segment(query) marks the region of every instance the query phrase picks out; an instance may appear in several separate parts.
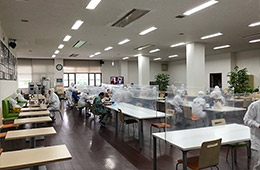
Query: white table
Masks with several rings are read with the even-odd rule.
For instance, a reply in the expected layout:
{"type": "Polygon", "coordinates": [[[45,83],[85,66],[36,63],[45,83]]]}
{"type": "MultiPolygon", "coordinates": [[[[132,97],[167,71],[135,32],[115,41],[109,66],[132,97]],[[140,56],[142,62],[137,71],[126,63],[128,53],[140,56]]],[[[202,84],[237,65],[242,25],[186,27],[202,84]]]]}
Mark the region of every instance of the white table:
{"type": "Polygon", "coordinates": [[[55,135],[56,133],[55,129],[52,127],[48,127],[44,128],[36,128],[30,129],[18,130],[8,131],[6,135],[5,140],[14,140],[27,138],[31,138],[30,143],[30,148],[36,148],[36,142],[35,137],[44,136],[55,135]]]}
{"type": "Polygon", "coordinates": [[[39,111],[25,112],[20,112],[19,117],[27,117],[42,116],[49,116],[50,115],[50,111],[48,110],[44,111],[39,111]]]}
{"type": "Polygon", "coordinates": [[[43,108],[39,107],[30,107],[28,108],[21,108],[21,112],[25,112],[36,111],[42,111],[47,110],[47,107],[41,107],[43,108]]]}
{"type": "Polygon", "coordinates": [[[65,145],[57,145],[55,146],[44,147],[38,148],[30,149],[14,151],[7,152],[3,152],[1,156],[0,157],[0,170],[15,169],[25,168],[28,167],[35,166],[34,169],[38,169],[38,166],[50,163],[61,161],[70,160],[72,157],[70,153],[65,145]]]}
{"type": "MultiPolygon", "coordinates": [[[[153,110],[146,108],[141,107],[126,103],[118,103],[114,105],[105,106],[108,108],[115,111],[115,127],[116,135],[118,132],[118,109],[121,109],[123,113],[124,114],[128,116],[132,117],[139,120],[138,123],[139,123],[138,127],[139,131],[139,146],[140,150],[142,148],[143,136],[143,120],[148,119],[160,118],[164,118],[166,115],[166,113],[161,112],[153,110]]],[[[173,116],[168,114],[167,114],[167,116],[173,116]]]]}
{"type": "MultiPolygon", "coordinates": [[[[191,150],[200,149],[202,143],[206,141],[215,140],[221,138],[222,138],[222,145],[239,143],[240,142],[246,142],[250,141],[250,130],[248,126],[237,124],[229,124],[227,125],[206,127],[200,128],[173,131],[157,133],[153,133],[153,139],[154,145],[153,143],[154,155],[154,170],[158,169],[157,168],[157,164],[156,141],[157,138],[163,140],[164,140],[172,145],[173,145],[180,149],[183,153],[183,170],[187,170],[187,152],[191,150]]],[[[233,164],[234,160],[232,160],[232,167],[233,169],[233,164]]],[[[233,153],[235,151],[232,151],[232,155],[233,153]]]]}
{"type": "Polygon", "coordinates": [[[49,116],[46,116],[42,117],[37,117],[29,118],[15,119],[14,122],[15,125],[32,124],[39,123],[47,122],[51,122],[52,120],[49,116]]]}
{"type": "Polygon", "coordinates": [[[210,108],[206,108],[205,110],[207,111],[218,112],[228,112],[241,111],[245,111],[246,109],[245,108],[233,107],[226,106],[222,106],[221,109],[215,109],[214,107],[210,108]]]}

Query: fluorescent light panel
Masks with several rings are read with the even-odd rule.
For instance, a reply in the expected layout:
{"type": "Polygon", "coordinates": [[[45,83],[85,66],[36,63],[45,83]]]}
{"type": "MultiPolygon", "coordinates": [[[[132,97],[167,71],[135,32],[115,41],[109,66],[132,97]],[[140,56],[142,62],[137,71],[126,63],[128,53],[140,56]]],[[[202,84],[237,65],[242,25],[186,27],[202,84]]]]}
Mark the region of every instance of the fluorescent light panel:
{"type": "Polygon", "coordinates": [[[257,39],[249,41],[249,43],[255,43],[260,42],[260,39],[257,39]]]}
{"type": "Polygon", "coordinates": [[[57,55],[52,55],[52,58],[55,58],[56,56],[57,55]]]}
{"type": "Polygon", "coordinates": [[[53,53],[55,54],[59,54],[59,52],[61,51],[57,50],[53,53]]]}
{"type": "Polygon", "coordinates": [[[226,48],[228,48],[232,46],[230,45],[222,45],[224,46],[219,46],[212,48],[215,50],[226,48]]]}
{"type": "Polygon", "coordinates": [[[248,26],[251,27],[260,26],[260,22],[256,22],[251,24],[248,26]]]}
{"type": "Polygon", "coordinates": [[[168,58],[174,58],[179,56],[177,55],[172,55],[168,56],[168,58]]]}
{"type": "Polygon", "coordinates": [[[129,39],[126,39],[121,41],[117,44],[119,45],[122,45],[130,41],[129,39]]]}
{"type": "Polygon", "coordinates": [[[138,53],[140,54],[133,55],[136,57],[142,56],[142,54],[138,53]]]}
{"type": "Polygon", "coordinates": [[[211,0],[194,8],[183,13],[183,15],[187,16],[197,12],[213,5],[219,2],[215,0],[211,0]]]}
{"type": "Polygon", "coordinates": [[[87,41],[80,40],[76,42],[73,46],[75,48],[79,48],[85,44],[86,42],[87,41]]]}
{"type": "Polygon", "coordinates": [[[125,60],[129,59],[129,57],[124,57],[123,60],[125,60]]]}
{"type": "Polygon", "coordinates": [[[155,58],[154,61],[161,60],[163,58],[155,58]]]}
{"type": "Polygon", "coordinates": [[[207,39],[219,36],[223,35],[223,33],[219,32],[217,33],[216,33],[209,35],[201,37],[201,39],[207,39]]]}
{"type": "Polygon", "coordinates": [[[71,36],[70,35],[66,35],[63,40],[64,41],[66,42],[70,40],[71,38],[71,36]]]}
{"type": "Polygon", "coordinates": [[[96,8],[97,6],[101,1],[102,0],[91,0],[87,6],[86,9],[92,10],[96,8]]]}
{"type": "Polygon", "coordinates": [[[158,28],[153,26],[139,33],[139,35],[145,35],[157,29],[158,28]]]}
{"type": "Polygon", "coordinates": [[[73,30],[78,30],[80,26],[81,26],[84,22],[85,21],[77,20],[71,28],[73,30]]]}
{"type": "Polygon", "coordinates": [[[62,49],[64,46],[64,44],[60,44],[58,47],[58,49],[62,49]]]}
{"type": "Polygon", "coordinates": [[[93,55],[97,56],[95,55],[100,55],[101,53],[102,52],[97,52],[93,55]]]}
{"type": "Polygon", "coordinates": [[[149,52],[149,53],[153,53],[158,52],[161,50],[159,49],[155,49],[150,51],[149,52]]]}
{"type": "Polygon", "coordinates": [[[110,46],[106,48],[105,47],[104,51],[108,51],[114,48],[110,46]]]}
{"type": "Polygon", "coordinates": [[[95,56],[96,55],[90,55],[89,57],[91,58],[95,56]]]}
{"type": "Polygon", "coordinates": [[[170,47],[174,48],[172,47],[176,47],[181,46],[186,44],[183,42],[180,43],[174,44],[170,46],[170,47]]]}

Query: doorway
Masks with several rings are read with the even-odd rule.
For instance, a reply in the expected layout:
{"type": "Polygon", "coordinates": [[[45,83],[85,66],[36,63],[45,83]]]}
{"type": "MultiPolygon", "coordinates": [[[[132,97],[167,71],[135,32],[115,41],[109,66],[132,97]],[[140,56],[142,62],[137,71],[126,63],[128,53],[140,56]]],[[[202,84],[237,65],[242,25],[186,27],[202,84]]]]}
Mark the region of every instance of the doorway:
{"type": "Polygon", "coordinates": [[[218,87],[222,88],[222,73],[210,73],[210,88],[214,88],[216,86],[220,86],[218,87]]]}

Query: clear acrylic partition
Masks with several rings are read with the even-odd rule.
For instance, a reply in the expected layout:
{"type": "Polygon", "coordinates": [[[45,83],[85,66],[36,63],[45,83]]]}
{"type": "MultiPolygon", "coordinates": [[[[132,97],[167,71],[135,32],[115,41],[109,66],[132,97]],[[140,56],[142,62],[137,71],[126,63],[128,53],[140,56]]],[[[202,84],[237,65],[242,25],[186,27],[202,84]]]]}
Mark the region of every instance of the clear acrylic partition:
{"type": "MultiPolygon", "coordinates": [[[[167,128],[167,132],[175,130],[179,130],[196,128],[207,127],[212,126],[212,120],[221,119],[225,119],[226,124],[236,123],[243,124],[243,118],[246,111],[246,108],[250,103],[251,96],[249,100],[245,95],[241,98],[237,99],[237,96],[241,96],[241,94],[234,94],[232,91],[228,90],[204,88],[205,89],[187,88],[186,89],[187,94],[180,88],[173,86],[169,86],[167,92],[167,97],[165,103],[166,116],[165,123],[171,125],[171,128],[167,128]]],[[[246,95],[247,96],[251,95],[246,95]]]]}
{"type": "MultiPolygon", "coordinates": [[[[129,86],[128,88],[124,87],[113,87],[112,92],[112,101],[115,102],[114,104],[122,108],[130,109],[131,110],[135,111],[136,114],[140,113],[140,115],[146,115],[157,117],[157,106],[158,90],[158,86],[129,86]]],[[[162,117],[164,117],[164,113],[161,113],[162,117]]]]}
{"type": "Polygon", "coordinates": [[[90,96],[93,98],[99,95],[99,93],[104,92],[105,94],[106,91],[104,87],[97,87],[93,86],[89,86],[85,88],[88,90],[90,96]]]}

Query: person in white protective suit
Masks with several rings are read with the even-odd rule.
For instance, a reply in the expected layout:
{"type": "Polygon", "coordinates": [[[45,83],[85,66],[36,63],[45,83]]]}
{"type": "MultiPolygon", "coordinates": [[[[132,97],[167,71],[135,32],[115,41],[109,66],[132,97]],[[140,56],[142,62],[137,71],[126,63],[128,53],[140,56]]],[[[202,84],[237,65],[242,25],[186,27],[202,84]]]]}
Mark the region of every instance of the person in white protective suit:
{"type": "Polygon", "coordinates": [[[254,102],[249,106],[247,111],[243,119],[245,124],[250,127],[251,137],[251,146],[253,162],[254,162],[253,170],[260,170],[260,100],[254,102]]]}
{"type": "Polygon", "coordinates": [[[215,86],[214,90],[211,92],[210,97],[214,99],[216,101],[220,101],[222,105],[225,105],[225,99],[222,95],[222,93],[219,87],[217,86],[215,86]]]}
{"type": "Polygon", "coordinates": [[[18,96],[17,93],[13,93],[10,99],[9,100],[9,104],[11,104],[11,106],[13,109],[16,108],[22,108],[17,104],[17,100],[18,96]]]}
{"type": "Polygon", "coordinates": [[[182,96],[183,91],[181,90],[177,90],[176,94],[173,99],[174,100],[170,101],[170,105],[171,104],[173,105],[176,112],[179,113],[183,113],[183,111],[181,107],[183,104],[184,106],[184,101],[181,96],[182,96]]]}
{"type": "Polygon", "coordinates": [[[203,111],[206,109],[206,102],[204,98],[203,100],[204,94],[204,92],[200,91],[198,92],[198,96],[193,100],[192,105],[192,114],[194,117],[203,118],[206,116],[206,112],[203,111]]]}
{"type": "Polygon", "coordinates": [[[48,96],[46,100],[47,100],[48,107],[47,109],[51,112],[51,116],[50,116],[54,121],[55,117],[55,116],[52,112],[52,111],[59,110],[60,108],[60,101],[58,96],[54,93],[54,89],[52,87],[48,92],[48,96]]]}
{"type": "Polygon", "coordinates": [[[21,102],[27,102],[27,101],[21,93],[21,90],[19,88],[17,91],[18,101],[21,102]]]}
{"type": "Polygon", "coordinates": [[[69,86],[66,92],[66,96],[68,100],[68,105],[69,107],[73,107],[74,104],[72,98],[72,93],[74,89],[73,86],[74,88],[74,83],[71,83],[71,86],[69,86]]]}
{"type": "Polygon", "coordinates": [[[185,95],[187,95],[187,91],[184,84],[182,84],[180,88],[181,91],[182,89],[182,93],[185,95]]]}
{"type": "Polygon", "coordinates": [[[80,98],[79,97],[78,106],[81,107],[86,107],[86,116],[90,116],[90,114],[88,112],[88,108],[89,110],[88,105],[88,101],[90,97],[89,95],[89,91],[86,89],[84,89],[82,94],[80,98]]]}

